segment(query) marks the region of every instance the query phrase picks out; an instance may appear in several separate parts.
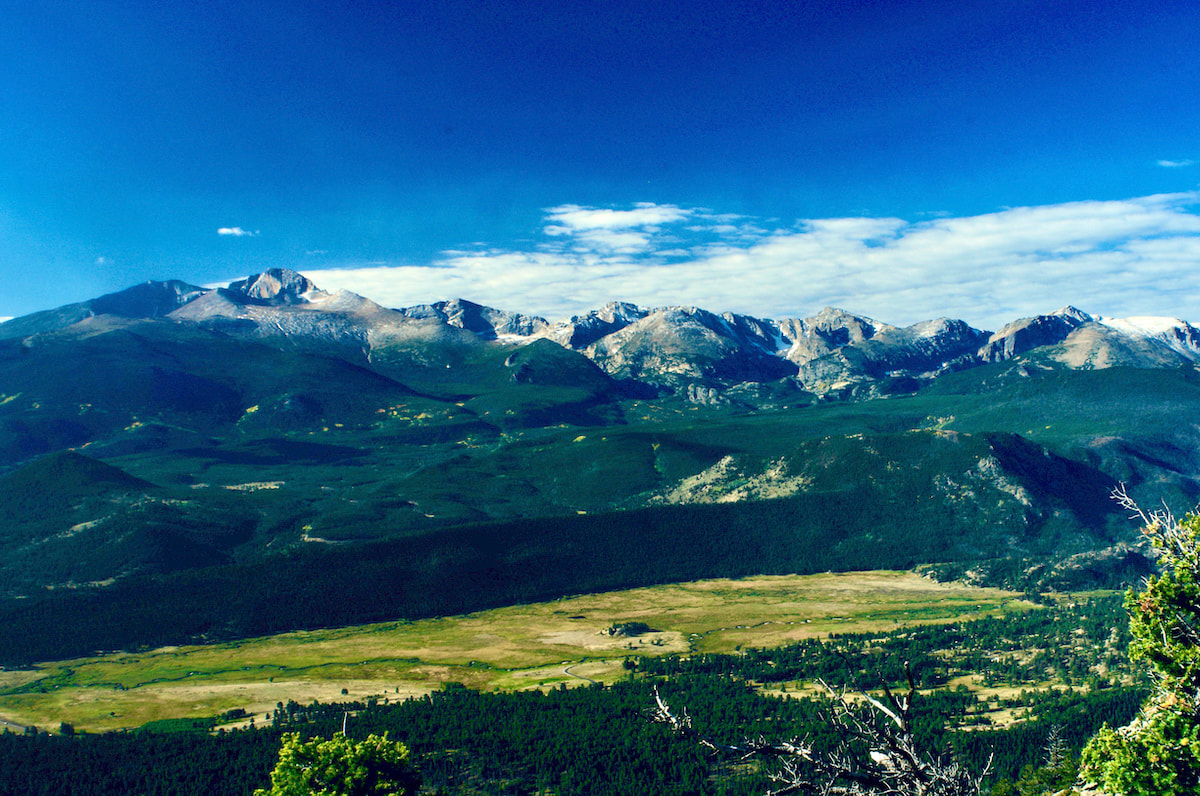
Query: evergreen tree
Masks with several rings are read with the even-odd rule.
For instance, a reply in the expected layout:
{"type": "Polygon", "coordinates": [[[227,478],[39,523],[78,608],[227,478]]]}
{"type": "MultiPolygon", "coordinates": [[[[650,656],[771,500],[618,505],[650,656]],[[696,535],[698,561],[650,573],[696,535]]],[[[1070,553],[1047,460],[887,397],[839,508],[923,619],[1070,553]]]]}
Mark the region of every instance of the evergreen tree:
{"type": "Polygon", "coordinates": [[[1106,726],[1089,742],[1082,755],[1083,775],[1097,782],[1106,793],[1133,796],[1137,794],[1200,794],[1200,514],[1190,514],[1179,522],[1168,511],[1142,512],[1123,492],[1118,494],[1126,506],[1137,511],[1146,524],[1143,531],[1160,554],[1161,574],[1150,577],[1141,591],[1128,590],[1125,602],[1133,638],[1130,648],[1131,658],[1148,662],[1153,676],[1153,690],[1133,723],[1115,730],[1106,726]]]}
{"type": "Polygon", "coordinates": [[[336,733],[330,740],[316,739],[301,741],[298,733],[283,734],[278,761],[271,775],[272,787],[268,790],[256,789],[253,796],[408,796],[415,793],[420,783],[419,777],[408,761],[408,749],[401,743],[389,740],[386,733],[382,736],[371,734],[365,741],[351,741],[342,733],[336,733]]]}

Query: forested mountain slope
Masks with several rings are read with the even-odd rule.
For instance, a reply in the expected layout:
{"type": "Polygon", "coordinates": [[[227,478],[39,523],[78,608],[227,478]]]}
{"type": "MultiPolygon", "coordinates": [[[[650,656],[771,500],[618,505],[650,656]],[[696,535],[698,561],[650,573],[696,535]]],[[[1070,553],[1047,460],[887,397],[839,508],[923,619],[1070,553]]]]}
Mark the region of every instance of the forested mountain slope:
{"type": "Polygon", "coordinates": [[[1099,319],[1074,309],[1016,322],[992,334],[946,319],[900,328],[832,309],[805,320],[771,321],[693,308],[644,309],[620,303],[557,324],[460,300],[394,311],[347,292],[328,294],[295,272],[273,271],[213,290],[172,281],[0,323],[0,628],[23,643],[6,651],[11,660],[398,616],[420,616],[589,590],[727,575],[926,565],[939,575],[1032,588],[1113,585],[1147,570],[1130,523],[1106,497],[1122,481],[1141,502],[1194,506],[1200,493],[1200,428],[1190,421],[1200,403],[1197,331],[1183,321],[1099,319]]]}

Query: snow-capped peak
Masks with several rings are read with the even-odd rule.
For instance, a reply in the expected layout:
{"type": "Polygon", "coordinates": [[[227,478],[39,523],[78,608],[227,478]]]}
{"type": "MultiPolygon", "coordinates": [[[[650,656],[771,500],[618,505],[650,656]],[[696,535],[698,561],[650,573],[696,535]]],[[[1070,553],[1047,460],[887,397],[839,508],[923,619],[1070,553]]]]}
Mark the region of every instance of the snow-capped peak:
{"type": "Polygon", "coordinates": [[[1100,323],[1127,334],[1142,336],[1157,336],[1173,332],[1180,327],[1191,326],[1187,322],[1180,319],[1163,316],[1135,316],[1123,319],[1101,316],[1095,319],[1100,323]]]}
{"type": "Polygon", "coordinates": [[[1156,341],[1193,360],[1200,358],[1200,329],[1181,319],[1161,316],[1135,316],[1127,318],[1110,318],[1101,316],[1096,318],[1097,322],[1123,334],[1133,337],[1156,341]]]}

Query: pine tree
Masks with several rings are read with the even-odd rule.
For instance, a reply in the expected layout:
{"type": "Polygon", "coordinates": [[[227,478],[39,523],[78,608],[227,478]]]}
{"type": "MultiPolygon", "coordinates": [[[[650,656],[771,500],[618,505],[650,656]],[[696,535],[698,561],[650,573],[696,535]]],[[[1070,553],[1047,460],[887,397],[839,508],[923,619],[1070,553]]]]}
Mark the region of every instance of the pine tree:
{"type": "Polygon", "coordinates": [[[284,733],[277,763],[271,775],[272,785],[269,790],[256,789],[253,796],[408,796],[416,792],[421,780],[408,761],[408,750],[403,744],[388,739],[386,733],[382,736],[369,735],[365,741],[354,742],[339,732],[330,740],[316,739],[301,741],[298,733],[284,733]]]}
{"type": "Polygon", "coordinates": [[[1106,793],[1133,796],[1137,794],[1200,794],[1200,515],[1192,513],[1179,522],[1168,510],[1145,513],[1122,492],[1117,493],[1125,506],[1136,511],[1146,524],[1143,532],[1160,554],[1160,574],[1149,578],[1141,591],[1128,590],[1125,601],[1133,637],[1130,649],[1131,658],[1148,662],[1153,678],[1152,692],[1133,723],[1115,730],[1106,726],[1089,743],[1082,754],[1083,776],[1097,782],[1106,793]]]}

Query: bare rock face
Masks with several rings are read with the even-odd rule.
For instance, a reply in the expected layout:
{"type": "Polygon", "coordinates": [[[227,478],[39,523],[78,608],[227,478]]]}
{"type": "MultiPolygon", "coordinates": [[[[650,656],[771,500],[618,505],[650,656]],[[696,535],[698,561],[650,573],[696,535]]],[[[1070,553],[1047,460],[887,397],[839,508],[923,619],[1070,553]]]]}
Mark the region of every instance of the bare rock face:
{"type": "Polygon", "coordinates": [[[833,391],[886,377],[920,378],[961,367],[971,359],[987,334],[959,320],[943,319],[922,322],[903,328],[881,323],[834,308],[827,308],[813,318],[779,322],[779,329],[793,341],[785,356],[798,365],[800,378],[808,390],[819,393],[833,391]]]}
{"type": "Polygon", "coordinates": [[[549,323],[541,317],[509,312],[488,307],[459,298],[427,305],[420,305],[399,310],[404,316],[419,320],[435,319],[443,323],[469,331],[486,340],[493,340],[509,338],[529,338],[540,336],[550,327],[549,323]]]}
{"type": "Polygon", "coordinates": [[[1171,347],[1184,351],[1194,359],[1200,359],[1200,328],[1181,321],[1179,325],[1162,335],[1171,347]]]}
{"type": "Polygon", "coordinates": [[[663,493],[652,496],[649,501],[650,505],[730,503],[778,498],[794,495],[811,487],[813,479],[808,475],[791,473],[792,465],[785,459],[781,458],[765,463],[760,473],[755,466],[748,466],[733,455],[727,455],[706,470],[684,478],[663,493]]]}
{"type": "Polygon", "coordinates": [[[741,316],[729,315],[721,316],[693,307],[670,307],[656,310],[615,332],[602,337],[583,351],[609,374],[658,384],[678,386],[691,382],[701,382],[710,386],[774,380],[795,375],[795,367],[776,355],[774,336],[766,323],[741,316]]]}
{"type": "Polygon", "coordinates": [[[1153,317],[1120,319],[1097,317],[1068,306],[1053,313],[1014,321],[995,333],[979,351],[978,357],[981,363],[1009,360],[1041,348],[1047,357],[1071,368],[1094,369],[1124,365],[1136,367],[1170,367],[1200,360],[1200,329],[1178,319],[1153,317]]]}
{"type": "Polygon", "coordinates": [[[694,384],[688,384],[685,389],[684,396],[688,402],[701,405],[716,406],[729,403],[728,399],[724,397],[721,391],[715,388],[694,384]]]}
{"type": "Polygon", "coordinates": [[[309,302],[314,294],[325,295],[308,278],[297,272],[289,269],[274,268],[232,283],[227,288],[230,292],[244,296],[256,303],[273,306],[305,303],[309,302]]]}
{"type": "Polygon", "coordinates": [[[1196,361],[1197,356],[1189,356],[1153,337],[1127,334],[1101,323],[1091,323],[1072,331],[1060,344],[1044,347],[1045,354],[1051,359],[1073,369],[1099,369],[1118,366],[1161,368],[1166,367],[1176,367],[1188,361],[1196,361]]]}
{"type": "Polygon", "coordinates": [[[1091,316],[1073,307],[1069,306],[1052,313],[1010,322],[993,334],[979,350],[978,355],[982,362],[995,362],[1008,360],[1035,348],[1060,343],[1077,328],[1094,320],[1091,316]]]}
{"type": "Polygon", "coordinates": [[[617,332],[649,315],[650,311],[627,302],[610,302],[600,309],[591,311],[581,316],[573,316],[567,321],[558,324],[547,334],[551,339],[566,347],[578,350],[584,349],[606,336],[617,332]]]}
{"type": "Polygon", "coordinates": [[[922,375],[959,367],[968,359],[973,357],[979,346],[988,336],[988,332],[976,329],[960,320],[942,318],[930,321],[924,321],[886,334],[882,334],[863,346],[867,351],[879,351],[892,371],[901,371],[911,375],[922,375]]]}
{"type": "Polygon", "coordinates": [[[236,337],[259,340],[288,341],[290,345],[312,350],[361,351],[365,349],[369,332],[375,325],[385,323],[388,312],[362,297],[343,291],[331,294],[319,289],[311,280],[295,271],[276,268],[231,283],[227,288],[212,290],[171,313],[171,319],[181,322],[194,322],[236,337]]]}
{"type": "Polygon", "coordinates": [[[897,329],[862,316],[858,316],[837,308],[826,307],[817,315],[807,319],[791,319],[776,322],[780,331],[792,344],[784,355],[788,360],[800,364],[825,356],[847,346],[856,346],[874,338],[879,333],[897,329]]]}

